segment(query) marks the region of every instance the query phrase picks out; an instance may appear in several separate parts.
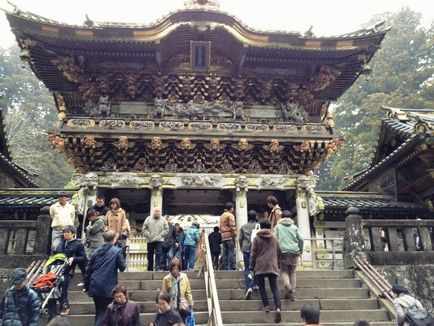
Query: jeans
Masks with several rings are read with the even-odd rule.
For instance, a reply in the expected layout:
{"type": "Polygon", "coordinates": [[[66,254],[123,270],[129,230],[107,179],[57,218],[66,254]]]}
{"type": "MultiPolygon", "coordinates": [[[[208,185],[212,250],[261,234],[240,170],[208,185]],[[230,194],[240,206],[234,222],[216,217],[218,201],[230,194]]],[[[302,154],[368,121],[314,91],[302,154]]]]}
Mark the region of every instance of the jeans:
{"type": "Polygon", "coordinates": [[[227,240],[223,240],[222,242],[223,246],[222,261],[222,270],[236,270],[236,266],[235,247],[235,239],[231,239],[227,240]]]}
{"type": "Polygon", "coordinates": [[[211,252],[212,261],[213,265],[213,268],[216,270],[218,270],[219,266],[219,260],[220,252],[211,252]]]}
{"type": "Polygon", "coordinates": [[[275,306],[275,309],[279,308],[280,310],[281,306],[281,302],[280,295],[277,284],[277,275],[269,273],[267,274],[256,275],[258,282],[261,299],[263,306],[268,306],[269,304],[267,293],[265,287],[265,277],[268,277],[269,283],[272,293],[275,306]]]}
{"type": "Polygon", "coordinates": [[[93,297],[93,298],[95,305],[95,326],[104,326],[104,319],[107,306],[114,300],[111,298],[97,297],[93,297]]]}
{"type": "Polygon", "coordinates": [[[147,249],[148,271],[153,271],[154,269],[154,253],[155,255],[155,266],[156,270],[157,270],[161,269],[162,251],[162,246],[163,242],[151,242],[147,244],[147,249]]]}
{"type": "Polygon", "coordinates": [[[61,285],[61,294],[59,300],[61,307],[61,309],[65,307],[69,307],[68,297],[67,297],[69,285],[73,277],[74,276],[67,273],[65,273],[64,276],[64,280],[61,285]]]}
{"type": "Polygon", "coordinates": [[[194,269],[196,247],[187,245],[185,245],[184,248],[185,257],[186,269],[194,269]]]}
{"type": "Polygon", "coordinates": [[[168,262],[170,263],[174,256],[174,248],[172,247],[167,248],[163,247],[162,250],[162,255],[161,264],[160,268],[163,270],[168,270],[168,262]]]}
{"type": "Polygon", "coordinates": [[[250,271],[249,267],[250,259],[250,252],[244,252],[243,250],[244,269],[244,276],[246,285],[246,289],[252,288],[252,286],[258,284],[256,274],[254,277],[252,283],[252,279],[250,279],[249,275],[250,271]]]}
{"type": "Polygon", "coordinates": [[[61,242],[63,238],[63,230],[60,230],[52,229],[52,235],[51,248],[53,253],[57,248],[61,242]]]}

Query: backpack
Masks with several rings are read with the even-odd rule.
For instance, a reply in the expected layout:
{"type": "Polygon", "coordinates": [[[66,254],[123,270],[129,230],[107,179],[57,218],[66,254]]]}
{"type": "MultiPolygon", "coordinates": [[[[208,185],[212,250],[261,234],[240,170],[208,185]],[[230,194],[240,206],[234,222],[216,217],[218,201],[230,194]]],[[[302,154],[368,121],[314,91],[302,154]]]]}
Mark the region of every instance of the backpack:
{"type": "Polygon", "coordinates": [[[257,223],[251,233],[251,237],[250,239],[252,244],[255,237],[256,237],[257,233],[260,229],[260,225],[257,223]]]}
{"type": "Polygon", "coordinates": [[[423,308],[419,308],[416,306],[411,306],[406,313],[406,320],[409,324],[411,326],[425,326],[434,325],[434,318],[429,314],[427,310],[423,308]]]}

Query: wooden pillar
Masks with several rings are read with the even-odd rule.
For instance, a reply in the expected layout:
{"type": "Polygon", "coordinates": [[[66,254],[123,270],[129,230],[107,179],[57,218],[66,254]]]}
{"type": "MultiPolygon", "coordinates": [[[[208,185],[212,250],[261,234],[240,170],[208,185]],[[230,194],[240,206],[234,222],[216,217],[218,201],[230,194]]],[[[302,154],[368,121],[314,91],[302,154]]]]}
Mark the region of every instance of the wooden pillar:
{"type": "MultiPolygon", "coordinates": [[[[308,239],[312,237],[311,232],[308,205],[306,188],[303,184],[305,177],[304,179],[302,175],[297,181],[297,195],[296,199],[297,221],[300,234],[303,239],[308,239]]],[[[312,255],[311,240],[305,240],[304,245],[304,250],[302,255],[303,263],[308,263],[308,264],[312,262],[312,255]]]]}

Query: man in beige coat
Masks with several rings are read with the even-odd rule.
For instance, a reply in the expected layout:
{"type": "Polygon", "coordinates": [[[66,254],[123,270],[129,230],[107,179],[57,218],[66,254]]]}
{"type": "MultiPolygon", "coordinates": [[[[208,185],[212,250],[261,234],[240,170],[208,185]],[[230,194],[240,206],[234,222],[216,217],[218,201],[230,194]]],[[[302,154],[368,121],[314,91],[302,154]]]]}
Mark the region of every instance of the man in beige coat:
{"type": "Polygon", "coordinates": [[[222,254],[222,270],[236,270],[235,244],[235,240],[237,236],[237,232],[235,218],[233,214],[234,210],[234,204],[231,202],[227,202],[225,205],[225,209],[223,213],[220,218],[220,231],[222,238],[223,251],[222,254]]]}

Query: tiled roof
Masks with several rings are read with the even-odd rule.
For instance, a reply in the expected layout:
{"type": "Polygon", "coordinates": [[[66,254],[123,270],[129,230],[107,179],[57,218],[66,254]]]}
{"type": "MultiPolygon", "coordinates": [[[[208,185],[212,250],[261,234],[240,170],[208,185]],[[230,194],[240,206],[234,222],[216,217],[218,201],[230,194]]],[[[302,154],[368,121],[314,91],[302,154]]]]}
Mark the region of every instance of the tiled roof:
{"type": "Polygon", "coordinates": [[[26,188],[12,188],[10,189],[0,189],[0,211],[23,210],[29,210],[39,209],[45,206],[48,206],[55,203],[58,199],[59,193],[64,193],[71,197],[76,191],[75,189],[54,189],[26,188]]]}
{"type": "Polygon", "coordinates": [[[54,204],[58,199],[58,197],[56,196],[40,196],[42,197],[36,196],[0,196],[0,205],[26,206],[42,206],[54,204]]]}

